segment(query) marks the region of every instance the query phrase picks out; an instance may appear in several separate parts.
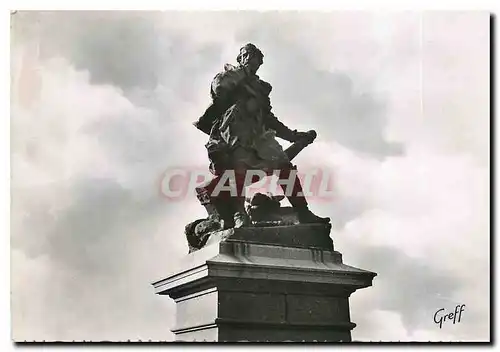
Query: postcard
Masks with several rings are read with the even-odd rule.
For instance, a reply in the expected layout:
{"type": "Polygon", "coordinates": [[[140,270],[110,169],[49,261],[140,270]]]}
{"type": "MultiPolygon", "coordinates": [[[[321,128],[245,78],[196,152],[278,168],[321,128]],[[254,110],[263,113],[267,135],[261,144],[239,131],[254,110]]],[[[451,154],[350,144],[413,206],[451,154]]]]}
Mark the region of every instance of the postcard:
{"type": "Polygon", "coordinates": [[[12,339],[16,342],[140,341],[145,342],[491,342],[490,113],[491,16],[488,12],[249,11],[18,11],[11,13],[11,305],[12,339]]]}

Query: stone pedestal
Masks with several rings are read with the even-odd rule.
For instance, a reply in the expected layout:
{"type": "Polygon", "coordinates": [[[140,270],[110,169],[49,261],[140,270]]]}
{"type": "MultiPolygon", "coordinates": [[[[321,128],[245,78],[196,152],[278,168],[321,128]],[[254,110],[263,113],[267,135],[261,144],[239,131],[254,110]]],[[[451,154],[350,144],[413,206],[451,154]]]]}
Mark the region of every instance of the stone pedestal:
{"type": "Polygon", "coordinates": [[[153,284],[157,294],[170,296],[176,303],[176,325],[172,330],[179,341],[351,341],[351,331],[356,325],[350,321],[348,297],[357,289],[371,286],[375,273],[342,264],[342,255],[334,250],[329,234],[330,225],[313,225],[301,225],[261,228],[246,228],[226,230],[213,234],[204,248],[186,256],[178,269],[168,277],[153,284]]]}

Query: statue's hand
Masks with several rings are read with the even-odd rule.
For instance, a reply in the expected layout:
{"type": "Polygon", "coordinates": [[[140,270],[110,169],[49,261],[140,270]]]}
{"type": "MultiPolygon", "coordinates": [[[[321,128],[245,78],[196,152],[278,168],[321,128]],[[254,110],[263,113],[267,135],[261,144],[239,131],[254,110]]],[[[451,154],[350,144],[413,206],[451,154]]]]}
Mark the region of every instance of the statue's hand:
{"type": "Polygon", "coordinates": [[[291,142],[301,142],[307,145],[308,144],[312,143],[317,136],[317,133],[313,130],[309,130],[311,131],[304,132],[300,132],[294,131],[294,140],[291,142]]]}

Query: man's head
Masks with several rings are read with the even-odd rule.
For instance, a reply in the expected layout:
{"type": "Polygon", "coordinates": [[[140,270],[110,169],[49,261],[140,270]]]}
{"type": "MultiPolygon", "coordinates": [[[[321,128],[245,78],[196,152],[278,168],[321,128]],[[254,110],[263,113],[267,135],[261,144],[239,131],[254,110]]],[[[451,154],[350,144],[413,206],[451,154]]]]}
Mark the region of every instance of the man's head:
{"type": "Polygon", "coordinates": [[[263,54],[254,44],[248,43],[240,49],[239,55],[237,56],[237,60],[240,65],[246,67],[250,74],[255,74],[263,62],[263,54]]]}

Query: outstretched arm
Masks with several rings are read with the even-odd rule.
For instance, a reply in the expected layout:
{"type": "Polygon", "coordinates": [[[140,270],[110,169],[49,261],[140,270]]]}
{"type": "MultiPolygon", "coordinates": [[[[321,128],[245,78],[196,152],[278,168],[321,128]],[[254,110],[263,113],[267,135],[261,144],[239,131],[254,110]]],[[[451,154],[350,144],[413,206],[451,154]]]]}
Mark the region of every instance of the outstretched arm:
{"type": "Polygon", "coordinates": [[[284,139],[290,142],[294,143],[295,147],[290,150],[290,154],[291,153],[295,155],[307,145],[313,142],[317,135],[314,130],[310,130],[306,132],[299,132],[296,130],[291,130],[276,118],[275,114],[270,113],[267,126],[272,129],[276,130],[276,136],[280,138],[284,139]],[[295,148],[299,148],[296,151],[295,148]]]}
{"type": "Polygon", "coordinates": [[[297,130],[292,130],[280,121],[278,119],[270,110],[266,122],[266,126],[270,129],[276,131],[276,136],[290,142],[295,142],[299,136],[297,130]]]}

